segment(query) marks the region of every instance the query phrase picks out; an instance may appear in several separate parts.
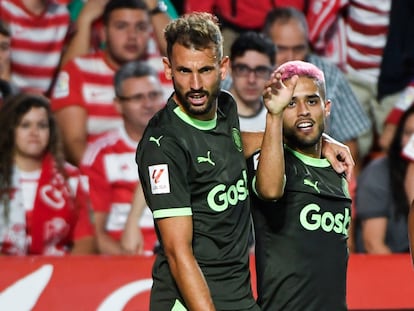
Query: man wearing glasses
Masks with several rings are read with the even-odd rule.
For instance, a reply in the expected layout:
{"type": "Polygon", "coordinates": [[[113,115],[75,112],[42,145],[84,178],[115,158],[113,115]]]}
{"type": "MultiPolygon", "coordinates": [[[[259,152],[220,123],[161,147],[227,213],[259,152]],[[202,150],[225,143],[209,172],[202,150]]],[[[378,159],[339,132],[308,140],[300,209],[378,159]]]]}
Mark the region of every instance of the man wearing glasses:
{"type": "MultiPolygon", "coordinates": [[[[165,105],[162,87],[156,71],[145,62],[134,61],[124,64],[115,74],[114,80],[115,88],[115,106],[122,118],[123,125],[116,129],[100,135],[96,140],[88,145],[81,163],[82,172],[88,177],[89,183],[91,204],[94,212],[94,223],[98,247],[98,251],[103,254],[121,255],[128,252],[122,247],[120,242],[130,209],[134,192],[139,183],[135,167],[135,150],[149,120],[165,105]]],[[[140,223],[142,235],[137,231],[141,230],[136,226],[135,236],[144,238],[143,247],[139,248],[139,254],[152,254],[156,238],[151,213],[147,207],[142,214],[140,223]]]]}
{"type": "Polygon", "coordinates": [[[274,65],[276,48],[271,40],[264,36],[255,32],[244,32],[234,42],[231,47],[230,57],[232,85],[230,91],[236,100],[240,124],[241,131],[248,131],[252,132],[264,130],[267,111],[263,105],[262,96],[266,81],[269,79],[274,65]]]}

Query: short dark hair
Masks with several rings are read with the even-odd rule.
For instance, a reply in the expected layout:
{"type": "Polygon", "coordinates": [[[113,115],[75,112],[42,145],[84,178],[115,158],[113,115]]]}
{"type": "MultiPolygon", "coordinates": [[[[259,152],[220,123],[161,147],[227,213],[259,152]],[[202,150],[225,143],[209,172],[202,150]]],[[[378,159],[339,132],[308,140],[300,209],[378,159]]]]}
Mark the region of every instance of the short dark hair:
{"type": "Polygon", "coordinates": [[[263,34],[252,31],[248,31],[240,34],[236,39],[231,46],[230,53],[230,60],[234,61],[235,58],[243,56],[247,51],[255,51],[259,53],[267,55],[273,67],[274,63],[275,65],[276,48],[275,44],[267,37],[263,34]]]}
{"type": "Polygon", "coordinates": [[[109,21],[110,15],[114,10],[121,9],[134,9],[143,10],[147,12],[148,12],[148,7],[144,1],[142,0],[110,0],[106,5],[104,9],[103,16],[103,21],[104,25],[107,25],[109,21]]]}
{"type": "Polygon", "coordinates": [[[121,91],[123,81],[130,78],[136,78],[148,76],[155,76],[158,80],[158,74],[156,70],[144,61],[132,61],[125,64],[119,68],[116,72],[114,76],[114,80],[115,96],[122,96],[121,91]]]}
{"type": "Polygon", "coordinates": [[[203,12],[195,12],[186,14],[172,21],[166,26],[164,34],[167,44],[167,52],[168,58],[171,58],[173,45],[177,43],[186,47],[187,48],[192,48],[199,50],[210,48],[214,49],[219,60],[221,60],[223,56],[223,38],[219,26],[219,22],[217,17],[209,13],[203,12]]]}
{"type": "Polygon", "coordinates": [[[270,30],[275,22],[279,22],[286,23],[292,19],[296,20],[300,23],[303,28],[305,32],[306,38],[308,38],[309,34],[308,26],[306,18],[304,14],[300,11],[293,7],[277,7],[268,12],[266,16],[262,32],[269,37],[270,30]]]}

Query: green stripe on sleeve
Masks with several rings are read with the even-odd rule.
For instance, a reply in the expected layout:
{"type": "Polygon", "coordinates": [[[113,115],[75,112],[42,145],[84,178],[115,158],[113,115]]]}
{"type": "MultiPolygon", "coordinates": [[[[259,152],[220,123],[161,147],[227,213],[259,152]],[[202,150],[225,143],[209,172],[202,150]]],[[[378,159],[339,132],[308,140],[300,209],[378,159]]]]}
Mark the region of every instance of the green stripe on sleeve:
{"type": "Polygon", "coordinates": [[[162,218],[170,217],[185,216],[190,216],[192,215],[192,211],[190,207],[185,207],[181,208],[174,208],[161,210],[157,210],[153,212],[153,216],[155,219],[162,218]]]}

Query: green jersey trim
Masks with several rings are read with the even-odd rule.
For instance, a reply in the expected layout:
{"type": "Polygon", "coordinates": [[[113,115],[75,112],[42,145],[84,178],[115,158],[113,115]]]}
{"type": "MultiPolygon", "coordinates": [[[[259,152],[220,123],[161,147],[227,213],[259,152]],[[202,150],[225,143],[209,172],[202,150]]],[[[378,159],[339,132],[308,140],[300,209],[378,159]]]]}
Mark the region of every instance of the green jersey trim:
{"type": "Polygon", "coordinates": [[[205,121],[192,118],[181,110],[179,106],[177,106],[173,111],[179,118],[188,124],[200,130],[210,130],[215,128],[216,127],[217,119],[217,115],[211,120],[209,120],[205,121]]]}
{"type": "Polygon", "coordinates": [[[174,208],[170,209],[160,210],[153,211],[153,216],[155,219],[160,218],[172,217],[183,216],[190,216],[192,215],[192,211],[190,207],[185,207],[181,208],[174,208]]]}
{"type": "Polygon", "coordinates": [[[330,162],[325,158],[313,158],[298,152],[285,145],[285,148],[295,155],[298,158],[305,164],[310,166],[323,168],[331,166],[330,162]]]}

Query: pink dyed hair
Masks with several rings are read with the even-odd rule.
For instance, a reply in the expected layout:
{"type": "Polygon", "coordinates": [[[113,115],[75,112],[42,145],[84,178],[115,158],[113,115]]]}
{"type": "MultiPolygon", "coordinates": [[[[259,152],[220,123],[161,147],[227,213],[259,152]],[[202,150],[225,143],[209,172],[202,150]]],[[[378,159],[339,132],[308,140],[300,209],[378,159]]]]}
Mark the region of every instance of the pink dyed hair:
{"type": "Polygon", "coordinates": [[[311,63],[302,61],[288,61],[279,66],[276,70],[276,72],[281,72],[283,81],[287,80],[291,78],[295,75],[307,77],[314,80],[318,84],[319,88],[322,93],[323,97],[325,97],[325,82],[324,73],[316,66],[311,63]]]}
{"type": "Polygon", "coordinates": [[[307,62],[301,61],[289,61],[284,63],[277,68],[276,72],[282,72],[282,80],[290,79],[293,75],[304,76],[317,80],[320,83],[325,83],[325,79],[323,73],[319,68],[312,64],[307,62]]]}

